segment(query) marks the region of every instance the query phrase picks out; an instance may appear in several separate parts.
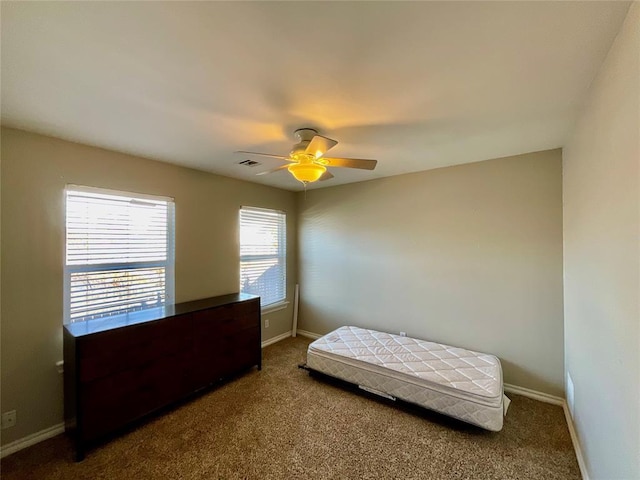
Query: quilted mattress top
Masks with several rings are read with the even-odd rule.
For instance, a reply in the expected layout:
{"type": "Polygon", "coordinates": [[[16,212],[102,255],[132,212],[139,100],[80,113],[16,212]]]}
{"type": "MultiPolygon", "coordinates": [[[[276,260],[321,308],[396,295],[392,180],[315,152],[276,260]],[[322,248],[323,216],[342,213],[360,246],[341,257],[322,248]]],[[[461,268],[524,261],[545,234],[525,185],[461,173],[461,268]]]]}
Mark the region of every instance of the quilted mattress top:
{"type": "Polygon", "coordinates": [[[345,325],[313,342],[309,347],[310,352],[327,354],[352,361],[375,365],[428,382],[470,394],[488,398],[501,398],[503,389],[501,365],[497,357],[490,355],[432,342],[345,325]]]}

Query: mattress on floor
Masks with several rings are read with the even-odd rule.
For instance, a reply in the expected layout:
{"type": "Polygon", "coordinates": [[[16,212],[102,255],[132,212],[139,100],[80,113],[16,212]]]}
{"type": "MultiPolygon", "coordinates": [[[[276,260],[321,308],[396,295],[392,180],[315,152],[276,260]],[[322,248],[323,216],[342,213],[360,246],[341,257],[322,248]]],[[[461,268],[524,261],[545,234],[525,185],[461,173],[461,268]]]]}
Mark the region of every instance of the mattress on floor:
{"type": "Polygon", "coordinates": [[[432,342],[345,325],[310,344],[307,353],[307,368],[359,385],[364,388],[422,406],[492,431],[501,431],[509,400],[503,393],[502,371],[499,359],[495,356],[432,342]]]}

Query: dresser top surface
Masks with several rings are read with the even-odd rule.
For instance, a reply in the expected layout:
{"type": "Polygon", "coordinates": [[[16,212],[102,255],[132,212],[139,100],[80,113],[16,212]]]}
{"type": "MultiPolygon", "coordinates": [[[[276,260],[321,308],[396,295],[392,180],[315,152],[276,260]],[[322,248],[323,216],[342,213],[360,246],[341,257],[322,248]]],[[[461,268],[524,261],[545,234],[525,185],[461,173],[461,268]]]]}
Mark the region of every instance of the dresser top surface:
{"type": "Polygon", "coordinates": [[[73,337],[78,337],[116,329],[128,326],[150,322],[170,317],[186,314],[220,306],[252,300],[261,298],[254,295],[240,293],[229,294],[212,297],[158,307],[95,319],[81,321],[64,325],[64,327],[73,337]]]}

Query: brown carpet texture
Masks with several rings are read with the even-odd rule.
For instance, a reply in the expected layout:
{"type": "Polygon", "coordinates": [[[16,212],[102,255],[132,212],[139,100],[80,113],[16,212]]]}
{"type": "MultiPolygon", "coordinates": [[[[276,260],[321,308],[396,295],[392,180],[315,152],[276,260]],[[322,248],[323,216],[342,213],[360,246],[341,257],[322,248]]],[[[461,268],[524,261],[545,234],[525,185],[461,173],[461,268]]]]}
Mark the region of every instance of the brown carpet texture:
{"type": "Polygon", "coordinates": [[[106,443],[91,450],[83,462],[74,463],[71,442],[63,434],[7,457],[0,463],[2,479],[74,480],[79,479],[440,479],[580,479],[579,469],[561,407],[510,394],[512,401],[503,430],[497,433],[488,432],[422,409],[404,408],[360,394],[313,377],[296,366],[305,360],[308,339],[291,338],[263,349],[263,371],[252,370],[234,380],[154,418],[106,443]]]}

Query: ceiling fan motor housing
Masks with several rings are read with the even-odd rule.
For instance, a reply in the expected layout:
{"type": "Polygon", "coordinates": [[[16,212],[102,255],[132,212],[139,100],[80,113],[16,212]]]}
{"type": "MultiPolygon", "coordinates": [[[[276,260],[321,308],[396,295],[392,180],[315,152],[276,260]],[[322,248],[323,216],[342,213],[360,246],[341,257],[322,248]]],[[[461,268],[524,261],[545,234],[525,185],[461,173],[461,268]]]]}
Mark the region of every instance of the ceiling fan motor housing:
{"type": "Polygon", "coordinates": [[[291,153],[292,156],[303,153],[305,152],[307,147],[314,136],[318,134],[317,130],[310,128],[303,128],[297,129],[294,133],[295,137],[300,141],[293,146],[291,153]]]}

